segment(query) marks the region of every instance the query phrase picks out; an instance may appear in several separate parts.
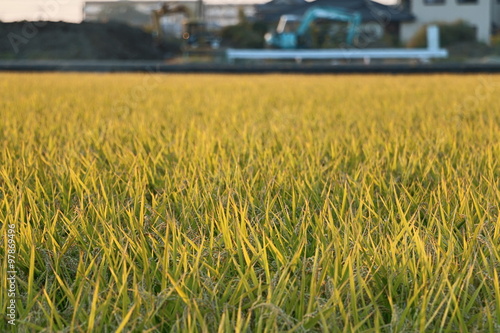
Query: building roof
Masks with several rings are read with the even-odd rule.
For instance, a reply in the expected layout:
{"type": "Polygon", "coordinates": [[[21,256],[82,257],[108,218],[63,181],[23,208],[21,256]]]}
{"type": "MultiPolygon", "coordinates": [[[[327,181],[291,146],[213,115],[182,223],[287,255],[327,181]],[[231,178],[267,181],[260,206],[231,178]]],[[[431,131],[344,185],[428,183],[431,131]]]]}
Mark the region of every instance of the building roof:
{"type": "Polygon", "coordinates": [[[274,22],[279,20],[280,16],[285,14],[302,15],[309,9],[315,6],[329,6],[341,8],[350,11],[356,11],[361,14],[363,22],[393,22],[412,21],[415,17],[405,8],[401,6],[390,6],[369,0],[318,0],[310,2],[306,2],[303,0],[273,0],[265,4],[256,6],[256,17],[266,22],[274,22]],[[291,4],[284,4],[284,2],[289,3],[291,4]]]}
{"type": "Polygon", "coordinates": [[[297,9],[307,4],[306,0],[272,0],[268,2],[263,4],[259,4],[255,5],[256,11],[255,17],[259,20],[269,22],[273,22],[279,20],[279,17],[284,14],[288,14],[288,11],[297,9]]]}

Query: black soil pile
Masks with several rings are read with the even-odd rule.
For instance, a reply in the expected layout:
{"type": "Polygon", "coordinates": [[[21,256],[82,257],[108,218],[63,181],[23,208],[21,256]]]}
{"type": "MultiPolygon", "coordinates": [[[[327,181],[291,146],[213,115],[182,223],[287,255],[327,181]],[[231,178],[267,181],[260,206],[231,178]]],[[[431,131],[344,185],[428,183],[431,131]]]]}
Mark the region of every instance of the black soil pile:
{"type": "Polygon", "coordinates": [[[20,22],[4,23],[0,22],[0,59],[47,60],[53,59],[70,60],[152,60],[161,59],[162,54],[155,46],[152,36],[140,29],[116,22],[102,23],[84,22],[80,24],[76,24],[61,22],[20,22]]]}

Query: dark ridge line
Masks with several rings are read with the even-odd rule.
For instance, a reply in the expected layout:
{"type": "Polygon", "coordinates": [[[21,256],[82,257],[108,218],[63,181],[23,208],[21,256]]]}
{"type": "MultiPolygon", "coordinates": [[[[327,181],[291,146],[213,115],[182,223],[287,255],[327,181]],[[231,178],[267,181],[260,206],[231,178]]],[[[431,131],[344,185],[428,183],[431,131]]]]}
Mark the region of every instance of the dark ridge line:
{"type": "Polygon", "coordinates": [[[424,74],[455,73],[459,74],[500,73],[500,64],[475,64],[453,63],[417,64],[373,64],[369,65],[359,64],[346,64],[336,65],[314,64],[224,64],[220,63],[206,64],[168,64],[151,61],[140,62],[136,61],[0,61],[0,71],[9,72],[101,72],[105,73],[126,72],[169,73],[209,73],[232,74],[271,74],[275,73],[294,74],[424,74]]]}

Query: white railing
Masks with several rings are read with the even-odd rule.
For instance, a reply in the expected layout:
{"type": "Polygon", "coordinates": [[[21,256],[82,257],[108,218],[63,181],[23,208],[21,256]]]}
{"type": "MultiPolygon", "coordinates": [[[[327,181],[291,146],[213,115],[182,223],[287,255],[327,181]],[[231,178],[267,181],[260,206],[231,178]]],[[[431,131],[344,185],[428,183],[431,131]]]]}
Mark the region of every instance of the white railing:
{"type": "Polygon", "coordinates": [[[228,49],[226,52],[227,59],[231,62],[237,59],[294,59],[298,61],[305,59],[320,59],[324,60],[335,59],[363,59],[366,63],[373,59],[418,59],[424,61],[428,61],[432,58],[444,58],[448,57],[448,51],[439,47],[439,31],[438,27],[434,25],[427,26],[427,48],[423,49],[404,49],[400,48],[374,49],[324,49],[292,50],[273,50],[241,49],[228,49]]]}

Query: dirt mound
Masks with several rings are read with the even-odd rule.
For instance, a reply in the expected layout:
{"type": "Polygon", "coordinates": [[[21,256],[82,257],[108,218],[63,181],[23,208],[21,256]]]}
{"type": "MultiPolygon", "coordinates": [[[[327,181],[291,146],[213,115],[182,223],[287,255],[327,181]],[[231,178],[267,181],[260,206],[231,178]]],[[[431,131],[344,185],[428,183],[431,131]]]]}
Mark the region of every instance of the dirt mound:
{"type": "Polygon", "coordinates": [[[0,23],[0,59],[33,59],[96,60],[150,60],[163,58],[161,52],[155,47],[152,36],[140,29],[116,22],[104,23],[98,23],[84,22],[80,24],[76,24],[61,22],[22,22],[0,23]]]}

